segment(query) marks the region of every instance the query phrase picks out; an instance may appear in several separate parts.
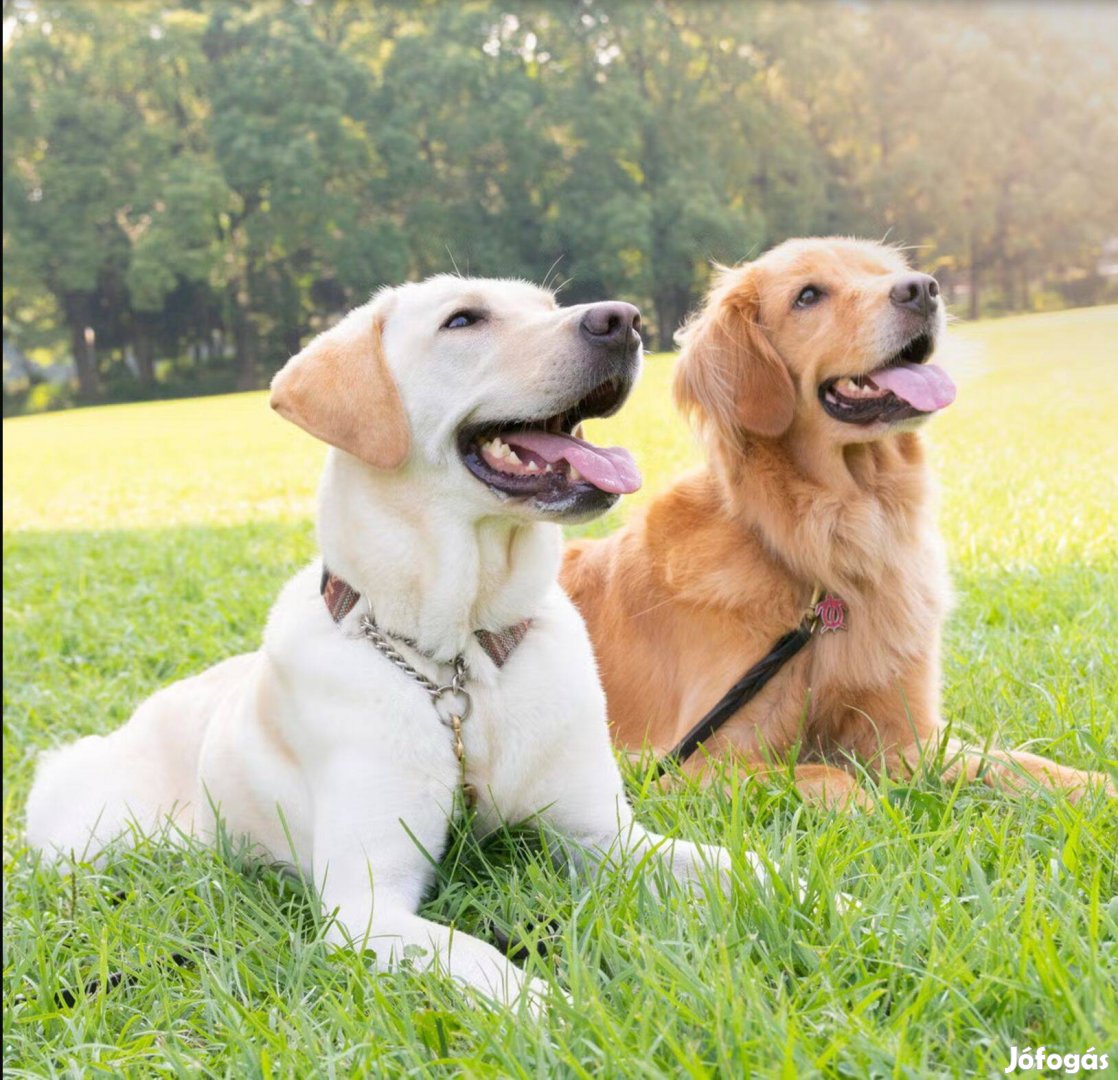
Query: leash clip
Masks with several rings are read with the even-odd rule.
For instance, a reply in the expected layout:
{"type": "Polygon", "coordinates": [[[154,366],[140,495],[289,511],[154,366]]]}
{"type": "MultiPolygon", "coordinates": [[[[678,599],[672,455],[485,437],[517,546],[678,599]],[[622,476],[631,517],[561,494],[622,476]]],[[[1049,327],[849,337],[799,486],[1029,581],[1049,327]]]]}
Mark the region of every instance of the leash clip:
{"type": "Polygon", "coordinates": [[[461,738],[458,734],[461,723],[469,717],[472,706],[471,696],[465,688],[468,675],[464,659],[460,656],[454,660],[454,673],[449,683],[427,691],[441,723],[455,731],[456,737],[461,738]]]}

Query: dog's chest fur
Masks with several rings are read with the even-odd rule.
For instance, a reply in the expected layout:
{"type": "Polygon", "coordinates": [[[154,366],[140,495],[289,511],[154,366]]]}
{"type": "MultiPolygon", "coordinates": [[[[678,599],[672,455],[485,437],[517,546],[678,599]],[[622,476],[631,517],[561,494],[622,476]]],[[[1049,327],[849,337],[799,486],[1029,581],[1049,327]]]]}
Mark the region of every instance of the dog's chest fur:
{"type": "MultiPolygon", "coordinates": [[[[756,725],[777,742],[797,739],[803,721],[836,715],[868,694],[893,695],[915,667],[925,671],[918,693],[938,684],[938,642],[950,595],[942,544],[934,525],[929,477],[918,453],[910,449],[885,456],[865,471],[857,488],[838,497],[762,459],[748,458],[745,471],[722,483],[711,473],[697,474],[661,498],[639,525],[662,599],[645,600],[633,615],[650,634],[668,596],[689,614],[674,624],[682,631],[663,644],[679,661],[679,702],[648,701],[646,712],[659,717],[649,734],[665,746],[675,741],[677,724],[696,722],[782,635],[800,623],[816,585],[842,598],[847,610],[844,630],[817,633],[805,650],[788,664],[733,725],[756,725]]],[[[626,692],[645,693],[634,684],[626,692]]]]}
{"type": "MultiPolygon", "coordinates": [[[[356,613],[335,627],[319,597],[313,566],[290,582],[270,618],[264,648],[270,731],[252,731],[252,739],[272,746],[250,760],[269,775],[251,778],[228,771],[224,754],[202,779],[208,788],[234,783],[239,790],[297,786],[300,775],[314,791],[318,775],[344,759],[361,788],[380,791],[393,825],[401,821],[433,855],[441,851],[462,779],[451,730],[440,718],[427,692],[356,633],[356,613]]],[[[531,817],[555,798],[554,784],[539,782],[545,775],[553,779],[556,760],[571,755],[573,772],[586,771],[588,760],[613,766],[606,735],[604,698],[595,676],[589,640],[573,606],[555,585],[544,597],[525,638],[499,670],[474,640],[467,643],[471,708],[462,726],[467,780],[477,792],[476,825],[482,832],[531,817]],[[586,740],[602,743],[589,753],[586,740]]],[[[408,661],[434,682],[445,682],[451,670],[405,648],[408,661]]],[[[313,836],[292,830],[299,862],[309,865],[313,836]]],[[[254,822],[228,823],[256,835],[266,848],[274,849],[278,838],[261,835],[254,822]]],[[[272,851],[279,858],[289,857],[289,851],[272,851]]],[[[310,805],[302,819],[314,820],[310,805]]]]}
{"type": "Polygon", "coordinates": [[[935,525],[932,483],[917,436],[906,434],[888,442],[855,448],[846,462],[850,481],[839,490],[793,474],[761,456],[750,471],[751,483],[734,483],[739,515],[770,558],[771,571],[794,593],[794,603],[802,604],[803,590],[818,587],[841,598],[846,607],[845,629],[820,634],[812,647],[811,679],[814,687],[880,687],[895,681],[906,667],[922,656],[934,657],[950,594],[944,550],[935,525]]]}

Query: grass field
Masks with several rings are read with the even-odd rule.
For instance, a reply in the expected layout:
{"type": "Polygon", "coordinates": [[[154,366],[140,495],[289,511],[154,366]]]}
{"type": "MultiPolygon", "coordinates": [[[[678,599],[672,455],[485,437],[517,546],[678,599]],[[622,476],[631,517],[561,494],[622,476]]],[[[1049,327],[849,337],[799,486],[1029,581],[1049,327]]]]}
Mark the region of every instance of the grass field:
{"type": "MultiPolygon", "coordinates": [[[[768,896],[743,879],[728,901],[700,905],[678,890],[656,902],[639,874],[605,874],[588,883],[553,865],[531,832],[456,839],[426,913],[492,940],[499,931],[526,945],[532,971],[570,992],[540,1023],[471,1005],[447,982],[409,972],[372,976],[366,957],[327,954],[316,904],[299,883],[234,851],[140,849],[64,881],[38,868],[21,845],[22,806],[40,747],[119,724],[152,689],[259,642],[264,617],[282,581],[312,554],[311,499],[323,451],[251,395],[86,410],[4,422],[4,1074],[13,1076],[202,1074],[233,1077],[402,1075],[539,1076],[903,1076],[1001,1074],[1014,1046],[1118,1055],[1118,807],[1099,800],[1076,807],[1043,793],[1012,797],[936,784],[880,786],[874,813],[846,817],[803,806],[789,786],[746,786],[730,794],[660,793],[631,777],[639,817],[659,830],[763,851],[811,882],[806,901],[779,887],[768,896]],[[842,888],[858,897],[860,909],[838,914],[828,898],[842,888]]],[[[961,328],[960,400],[930,429],[959,598],[946,641],[946,713],[963,730],[1118,775],[1118,307],[1011,319],[961,328]]],[[[635,451],[648,480],[635,505],[699,455],[668,404],[669,360],[652,358],[634,401],[603,429],[635,451]]]]}

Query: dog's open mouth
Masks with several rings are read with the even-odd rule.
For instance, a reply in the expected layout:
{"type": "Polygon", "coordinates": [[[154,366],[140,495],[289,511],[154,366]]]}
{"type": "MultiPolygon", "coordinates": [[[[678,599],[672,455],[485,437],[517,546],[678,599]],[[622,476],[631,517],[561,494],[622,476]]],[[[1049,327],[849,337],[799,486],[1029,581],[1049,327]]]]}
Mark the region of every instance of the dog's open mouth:
{"type": "Polygon", "coordinates": [[[489,487],[504,496],[533,498],[540,506],[564,509],[582,501],[579,496],[605,494],[612,502],[618,495],[631,493],[639,489],[642,479],[630,453],[621,447],[600,448],[573,433],[584,419],[610,415],[620,407],[631,387],[631,378],[614,378],[604,382],[563,412],[544,419],[481,424],[464,429],[459,438],[460,452],[466,467],[489,487]]]}
{"type": "Polygon", "coordinates": [[[863,425],[879,422],[891,423],[931,414],[952,403],[957,395],[954,383],[942,368],[926,362],[934,350],[934,338],[927,332],[922,332],[912,339],[882,366],[866,374],[831,378],[820,385],[818,393],[823,409],[834,419],[848,423],[863,425]]]}

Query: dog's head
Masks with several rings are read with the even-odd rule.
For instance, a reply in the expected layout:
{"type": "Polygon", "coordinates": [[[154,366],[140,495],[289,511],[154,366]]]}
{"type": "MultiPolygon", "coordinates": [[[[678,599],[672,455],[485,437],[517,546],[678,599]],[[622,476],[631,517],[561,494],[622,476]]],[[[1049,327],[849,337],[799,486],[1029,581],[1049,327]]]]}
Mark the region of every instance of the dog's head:
{"type": "Polygon", "coordinates": [[[913,272],[899,251],[881,244],[842,239],[807,239],[786,242],[751,264],[721,271],[705,305],[680,335],[683,346],[675,381],[676,401],[733,446],[745,435],[774,439],[790,431],[840,444],[870,441],[921,422],[953,401],[956,389],[944,371],[929,362],[946,319],[935,278],[913,272]]]}
{"type": "Polygon", "coordinates": [[[597,448],[574,434],[582,419],[611,415],[626,400],[642,361],[638,309],[619,302],[559,308],[552,293],[523,282],[442,276],[384,291],[312,341],[278,373],[272,383],[271,406],[315,436],[380,470],[429,470],[452,477],[467,474],[466,493],[482,514],[499,510],[517,516],[569,521],[591,519],[640,486],[640,476],[627,450],[597,448]]]}

